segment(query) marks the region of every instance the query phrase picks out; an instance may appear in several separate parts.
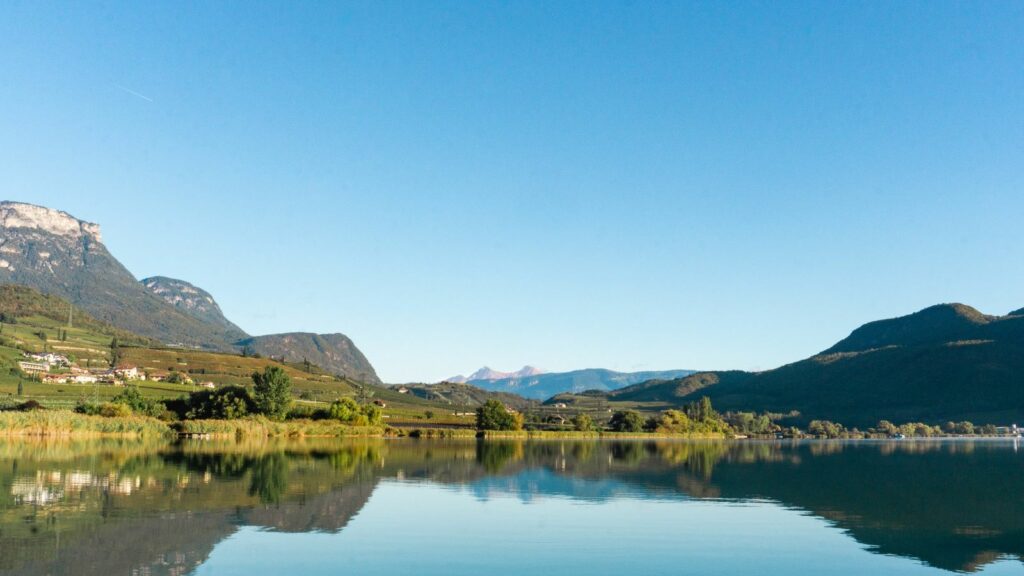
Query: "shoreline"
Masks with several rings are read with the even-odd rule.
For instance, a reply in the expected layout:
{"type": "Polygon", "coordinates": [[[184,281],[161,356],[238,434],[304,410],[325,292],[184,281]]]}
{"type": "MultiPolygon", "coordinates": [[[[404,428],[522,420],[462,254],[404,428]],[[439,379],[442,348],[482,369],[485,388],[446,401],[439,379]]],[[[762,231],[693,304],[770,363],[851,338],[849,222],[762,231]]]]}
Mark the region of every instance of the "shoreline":
{"type": "Polygon", "coordinates": [[[79,414],[71,411],[40,410],[28,412],[0,411],[0,439],[11,438],[129,438],[152,437],[211,439],[250,438],[376,438],[518,440],[672,440],[766,442],[821,440],[845,442],[864,442],[1018,440],[1021,436],[1005,435],[943,435],[896,438],[877,436],[854,438],[826,438],[810,436],[777,438],[769,437],[734,437],[723,433],[697,434],[692,433],[672,434],[654,432],[568,431],[530,430],[508,431],[480,431],[464,427],[452,428],[431,427],[427,428],[377,426],[353,426],[334,421],[301,419],[278,422],[261,417],[251,417],[234,420],[198,420],[166,421],[144,416],[125,416],[109,417],[79,414]]]}

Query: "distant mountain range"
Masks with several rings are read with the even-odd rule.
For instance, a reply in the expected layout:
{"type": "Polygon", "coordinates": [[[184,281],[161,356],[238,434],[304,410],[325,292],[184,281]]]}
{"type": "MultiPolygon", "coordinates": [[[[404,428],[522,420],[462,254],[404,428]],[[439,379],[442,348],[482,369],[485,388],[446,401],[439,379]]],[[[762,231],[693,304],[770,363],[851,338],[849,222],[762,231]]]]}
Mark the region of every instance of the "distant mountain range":
{"type": "Polygon", "coordinates": [[[754,373],[738,371],[704,372],[680,378],[649,381],[607,393],[609,401],[655,402],[675,407],[708,395],[718,410],[768,411],[782,413],[798,411],[797,423],[813,419],[829,419],[849,426],[870,427],[882,419],[899,422],[920,421],[931,423],[966,420],[978,423],[1006,424],[1024,421],[1024,308],[1003,316],[986,315],[964,304],[940,304],[903,317],[869,323],[853,331],[848,337],[810,358],[769,371],[754,373]]]}
{"type": "Polygon", "coordinates": [[[502,372],[494,370],[489,367],[485,366],[479,369],[468,377],[459,375],[448,378],[444,381],[455,383],[465,383],[473,381],[489,381],[512,378],[524,378],[544,374],[543,370],[528,365],[515,372],[502,372]]]}
{"type": "Polygon", "coordinates": [[[530,366],[526,366],[517,372],[501,372],[485,367],[473,373],[467,378],[460,376],[445,380],[449,382],[467,383],[488,391],[516,394],[529,399],[544,400],[561,393],[578,393],[589,390],[612,391],[634,384],[655,379],[671,379],[693,374],[693,370],[650,371],[626,373],[603,369],[586,369],[557,373],[547,373],[530,366]]]}
{"type": "Polygon", "coordinates": [[[259,353],[297,362],[307,360],[332,373],[372,383],[380,383],[374,369],[350,339],[340,334],[320,335],[305,333],[292,333],[252,337],[225,317],[213,297],[205,291],[185,281],[158,276],[139,281],[104,247],[99,225],[77,219],[66,212],[19,202],[3,201],[0,205],[0,284],[24,285],[65,299],[84,310],[97,320],[167,345],[234,353],[247,346],[259,353]]]}

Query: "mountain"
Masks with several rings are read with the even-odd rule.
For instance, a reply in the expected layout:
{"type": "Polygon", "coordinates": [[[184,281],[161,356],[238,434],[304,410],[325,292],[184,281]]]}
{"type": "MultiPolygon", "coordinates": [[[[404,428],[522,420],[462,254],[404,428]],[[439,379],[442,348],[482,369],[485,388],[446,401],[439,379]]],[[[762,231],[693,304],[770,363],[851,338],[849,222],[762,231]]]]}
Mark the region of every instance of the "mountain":
{"type": "Polygon", "coordinates": [[[523,378],[543,374],[543,370],[528,365],[515,372],[502,372],[494,370],[489,367],[485,366],[473,373],[468,378],[461,375],[454,376],[445,380],[446,382],[459,383],[466,383],[472,381],[484,381],[497,380],[511,378],[523,378]]]}
{"type": "Polygon", "coordinates": [[[99,321],[137,335],[170,345],[233,353],[245,346],[259,354],[295,361],[307,360],[331,373],[370,383],[380,383],[374,369],[349,338],[340,334],[277,334],[252,338],[224,316],[219,306],[209,293],[185,281],[158,276],[139,281],[103,246],[99,225],[75,218],[66,212],[24,203],[0,201],[0,285],[23,285],[67,300],[99,321]]]}
{"type": "Polygon", "coordinates": [[[232,339],[222,328],[208,324],[172,306],[146,289],[103,245],[99,226],[76,218],[65,212],[24,203],[0,201],[0,284],[17,284],[32,287],[44,293],[59,296],[82,308],[97,319],[125,330],[170,344],[224,351],[232,350],[232,339]]]}
{"type": "Polygon", "coordinates": [[[543,400],[558,394],[568,392],[578,393],[587,390],[611,391],[641,382],[659,378],[663,379],[676,378],[695,373],[691,370],[678,370],[623,373],[605,369],[586,369],[560,373],[541,373],[528,366],[515,373],[502,373],[493,371],[486,367],[470,376],[465,382],[489,391],[511,393],[535,400],[543,400]],[[479,375],[498,376],[478,379],[479,375]]]}
{"type": "MultiPolygon", "coordinates": [[[[63,328],[67,328],[67,322],[70,318],[74,329],[85,330],[94,335],[101,335],[117,339],[123,345],[148,346],[157,344],[157,342],[117,328],[108,323],[97,320],[80,308],[57,296],[47,295],[27,286],[13,285],[0,285],[0,312],[5,323],[22,325],[25,318],[38,317],[48,320],[63,328]]],[[[12,329],[8,328],[7,335],[13,337],[3,345],[17,344],[16,335],[12,334],[12,329]]],[[[56,345],[62,350],[72,348],[66,341],[56,345]]],[[[90,342],[90,348],[95,348],[95,342],[90,342]]]]}
{"type": "Polygon", "coordinates": [[[161,276],[155,276],[141,280],[141,283],[152,293],[179,310],[209,325],[219,327],[223,332],[225,338],[233,342],[250,336],[225,317],[216,301],[209,293],[185,281],[161,276]]]}
{"type": "Polygon", "coordinates": [[[282,358],[289,362],[300,362],[307,361],[329,372],[362,382],[377,384],[381,383],[373,367],[362,353],[348,337],[343,334],[317,334],[296,332],[252,337],[241,340],[236,344],[250,352],[273,358],[282,358]]]}
{"type": "Polygon", "coordinates": [[[830,419],[848,426],[869,427],[883,419],[897,422],[920,421],[931,423],[966,420],[978,423],[1006,424],[1024,420],[1024,315],[990,316],[962,304],[942,304],[906,316],[866,324],[830,348],[810,358],[772,370],[756,373],[738,371],[706,372],[680,378],[647,382],[608,393],[610,401],[658,402],[675,407],[708,395],[718,410],[769,411],[783,413],[799,411],[798,423],[814,419],[830,419]]]}
{"type": "Polygon", "coordinates": [[[392,388],[404,388],[408,393],[423,399],[440,402],[454,406],[477,407],[492,399],[500,401],[507,407],[522,411],[537,407],[537,402],[515,394],[487,391],[475,386],[463,383],[442,382],[434,384],[409,384],[392,386],[392,388]]]}

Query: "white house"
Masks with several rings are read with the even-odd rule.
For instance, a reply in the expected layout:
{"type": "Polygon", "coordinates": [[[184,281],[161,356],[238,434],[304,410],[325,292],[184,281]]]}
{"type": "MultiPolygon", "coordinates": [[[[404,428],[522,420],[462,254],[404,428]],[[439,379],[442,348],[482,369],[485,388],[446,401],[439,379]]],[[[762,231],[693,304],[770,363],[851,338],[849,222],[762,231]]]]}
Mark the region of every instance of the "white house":
{"type": "Polygon", "coordinates": [[[66,366],[70,364],[70,362],[66,356],[53,353],[41,353],[37,354],[30,354],[27,356],[38,362],[52,365],[66,366]]]}
{"type": "Polygon", "coordinates": [[[144,379],[144,374],[138,370],[138,368],[134,366],[123,366],[113,370],[117,377],[126,380],[135,380],[144,379]]]}
{"type": "Polygon", "coordinates": [[[48,372],[50,368],[49,364],[45,363],[23,361],[19,361],[18,365],[21,370],[27,373],[44,373],[48,372]]]}

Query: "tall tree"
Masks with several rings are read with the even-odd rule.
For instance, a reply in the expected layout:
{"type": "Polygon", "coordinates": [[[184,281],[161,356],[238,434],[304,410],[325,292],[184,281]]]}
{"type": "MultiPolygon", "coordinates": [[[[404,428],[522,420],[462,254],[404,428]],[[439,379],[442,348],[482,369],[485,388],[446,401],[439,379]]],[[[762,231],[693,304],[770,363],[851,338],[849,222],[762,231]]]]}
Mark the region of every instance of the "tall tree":
{"type": "Polygon", "coordinates": [[[291,404],[291,385],[290,378],[280,366],[267,366],[262,373],[254,371],[252,378],[254,385],[253,401],[257,412],[275,420],[283,420],[291,404]]]}

